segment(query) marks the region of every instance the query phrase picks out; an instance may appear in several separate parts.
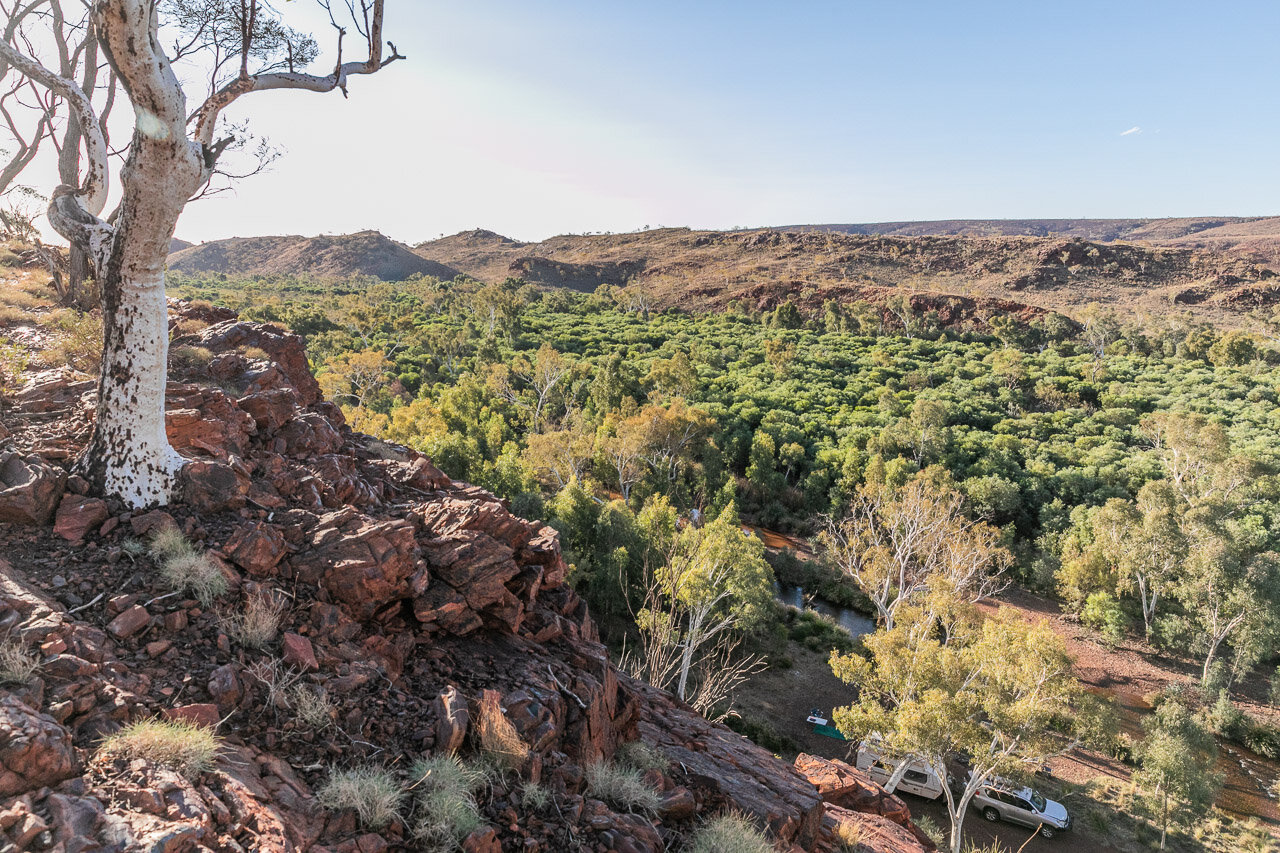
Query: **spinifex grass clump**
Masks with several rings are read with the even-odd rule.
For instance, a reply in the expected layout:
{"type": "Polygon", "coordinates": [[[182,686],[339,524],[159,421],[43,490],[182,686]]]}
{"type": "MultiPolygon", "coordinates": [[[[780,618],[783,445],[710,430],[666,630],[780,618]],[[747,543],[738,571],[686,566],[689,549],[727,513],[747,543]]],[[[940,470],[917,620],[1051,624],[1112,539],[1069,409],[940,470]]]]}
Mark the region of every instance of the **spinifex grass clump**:
{"type": "Polygon", "coordinates": [[[637,769],[605,761],[586,766],[585,773],[587,788],[592,795],[614,807],[625,811],[655,813],[661,804],[659,793],[646,783],[637,769]]]}
{"type": "Polygon", "coordinates": [[[133,723],[105,740],[99,750],[99,755],[107,759],[119,757],[129,759],[142,758],[175,770],[190,778],[212,768],[219,750],[218,738],[211,729],[182,720],[149,719],[133,723]]]}
{"type": "Polygon", "coordinates": [[[727,814],[712,818],[695,831],[684,848],[685,853],[775,853],[775,848],[763,834],[744,816],[737,814],[727,814]]]}
{"type": "Polygon", "coordinates": [[[411,767],[412,785],[416,800],[413,828],[414,835],[427,849],[438,850],[458,849],[465,838],[484,824],[475,795],[492,781],[483,771],[470,766],[454,755],[448,754],[420,760],[411,767]]]}
{"type": "Polygon", "coordinates": [[[324,808],[333,810],[349,808],[354,810],[361,826],[375,831],[386,826],[399,816],[399,809],[405,794],[404,787],[396,777],[388,771],[377,767],[358,767],[344,770],[333,770],[329,781],[316,793],[317,802],[324,808]]]}
{"type": "Polygon", "coordinates": [[[228,588],[228,584],[220,569],[208,555],[198,550],[177,527],[164,526],[152,537],[149,550],[159,567],[161,575],[172,590],[187,592],[196,598],[205,607],[211,606],[214,600],[224,594],[228,588]]]}
{"type": "Polygon", "coordinates": [[[8,684],[12,685],[23,684],[29,681],[39,667],[39,659],[27,649],[20,639],[13,637],[6,637],[0,641],[0,684],[8,684]]]}
{"type": "Polygon", "coordinates": [[[264,647],[273,641],[279,632],[283,608],[268,592],[258,591],[247,595],[243,611],[223,618],[223,625],[228,635],[246,648],[258,649],[264,647]]]}

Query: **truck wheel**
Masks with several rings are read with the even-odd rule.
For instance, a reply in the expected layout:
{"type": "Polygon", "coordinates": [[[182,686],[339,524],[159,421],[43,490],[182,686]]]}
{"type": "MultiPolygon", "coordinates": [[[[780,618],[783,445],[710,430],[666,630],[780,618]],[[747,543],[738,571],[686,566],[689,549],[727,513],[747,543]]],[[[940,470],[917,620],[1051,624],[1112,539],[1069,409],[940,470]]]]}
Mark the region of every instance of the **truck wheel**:
{"type": "Polygon", "coordinates": [[[983,817],[990,822],[997,822],[1001,818],[999,813],[994,807],[988,807],[983,810],[983,817]]]}

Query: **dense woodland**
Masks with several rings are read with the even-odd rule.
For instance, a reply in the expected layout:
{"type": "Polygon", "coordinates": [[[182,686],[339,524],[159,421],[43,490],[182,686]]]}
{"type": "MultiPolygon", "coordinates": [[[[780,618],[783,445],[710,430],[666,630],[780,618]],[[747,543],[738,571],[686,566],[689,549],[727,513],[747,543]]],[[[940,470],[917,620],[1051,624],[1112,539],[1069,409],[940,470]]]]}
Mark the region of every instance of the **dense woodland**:
{"type": "Polygon", "coordinates": [[[304,335],[324,387],[358,429],[426,451],[447,473],[506,495],[521,514],[549,518],[561,529],[580,584],[607,625],[634,608],[645,559],[636,526],[637,512],[658,495],[682,514],[715,518],[732,502],[745,523],[801,534],[817,533],[826,517],[840,517],[867,485],[897,487],[919,478],[962,496],[968,515],[997,529],[1019,584],[1060,595],[1106,632],[1146,632],[1156,644],[1243,672],[1261,660],[1280,613],[1280,559],[1277,550],[1280,361],[1265,336],[1216,330],[1181,317],[1154,327],[1124,325],[1100,309],[1078,324],[1052,314],[1023,327],[996,315],[967,329],[945,329],[902,306],[827,305],[821,316],[802,316],[789,302],[764,313],[743,306],[719,315],[650,314],[642,295],[606,286],[593,294],[537,290],[520,283],[349,280],[335,284],[291,278],[236,280],[174,276],[177,293],[231,305],[249,317],[281,323],[304,335]]]}

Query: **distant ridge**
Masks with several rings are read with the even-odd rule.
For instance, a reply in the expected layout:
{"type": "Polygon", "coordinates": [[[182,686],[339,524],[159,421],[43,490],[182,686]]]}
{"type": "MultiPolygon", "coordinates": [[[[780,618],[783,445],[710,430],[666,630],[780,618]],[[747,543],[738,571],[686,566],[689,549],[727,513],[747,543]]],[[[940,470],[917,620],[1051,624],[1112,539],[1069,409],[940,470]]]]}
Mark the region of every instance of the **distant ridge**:
{"type": "Polygon", "coordinates": [[[455,279],[457,271],[445,265],[418,255],[409,248],[376,231],[365,231],[347,235],[307,237],[297,236],[275,236],[223,239],[181,249],[168,256],[170,270],[189,273],[206,272],[246,275],[309,274],[322,277],[344,277],[354,275],[369,275],[388,281],[403,280],[417,273],[447,280],[455,279]]]}

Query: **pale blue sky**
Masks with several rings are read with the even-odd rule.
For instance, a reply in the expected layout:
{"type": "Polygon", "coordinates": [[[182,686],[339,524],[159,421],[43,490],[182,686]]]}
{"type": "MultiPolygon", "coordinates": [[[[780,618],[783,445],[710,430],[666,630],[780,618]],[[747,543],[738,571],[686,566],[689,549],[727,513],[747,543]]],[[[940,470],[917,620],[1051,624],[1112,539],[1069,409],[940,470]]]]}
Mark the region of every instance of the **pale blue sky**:
{"type": "MultiPolygon", "coordinates": [[[[1280,87],[1280,5],[1273,2],[848,2],[611,2],[480,0],[464,3],[388,1],[387,34],[409,58],[352,84],[350,99],[290,92],[248,96],[238,112],[289,152],[269,173],[246,181],[230,196],[190,205],[177,230],[186,240],[277,233],[335,233],[373,227],[409,243],[479,226],[528,240],[571,231],[628,230],[658,224],[700,227],[949,218],[1138,217],[1280,213],[1277,92],[1280,87]]],[[[300,0],[278,6],[306,23],[310,11],[300,0]]]]}

